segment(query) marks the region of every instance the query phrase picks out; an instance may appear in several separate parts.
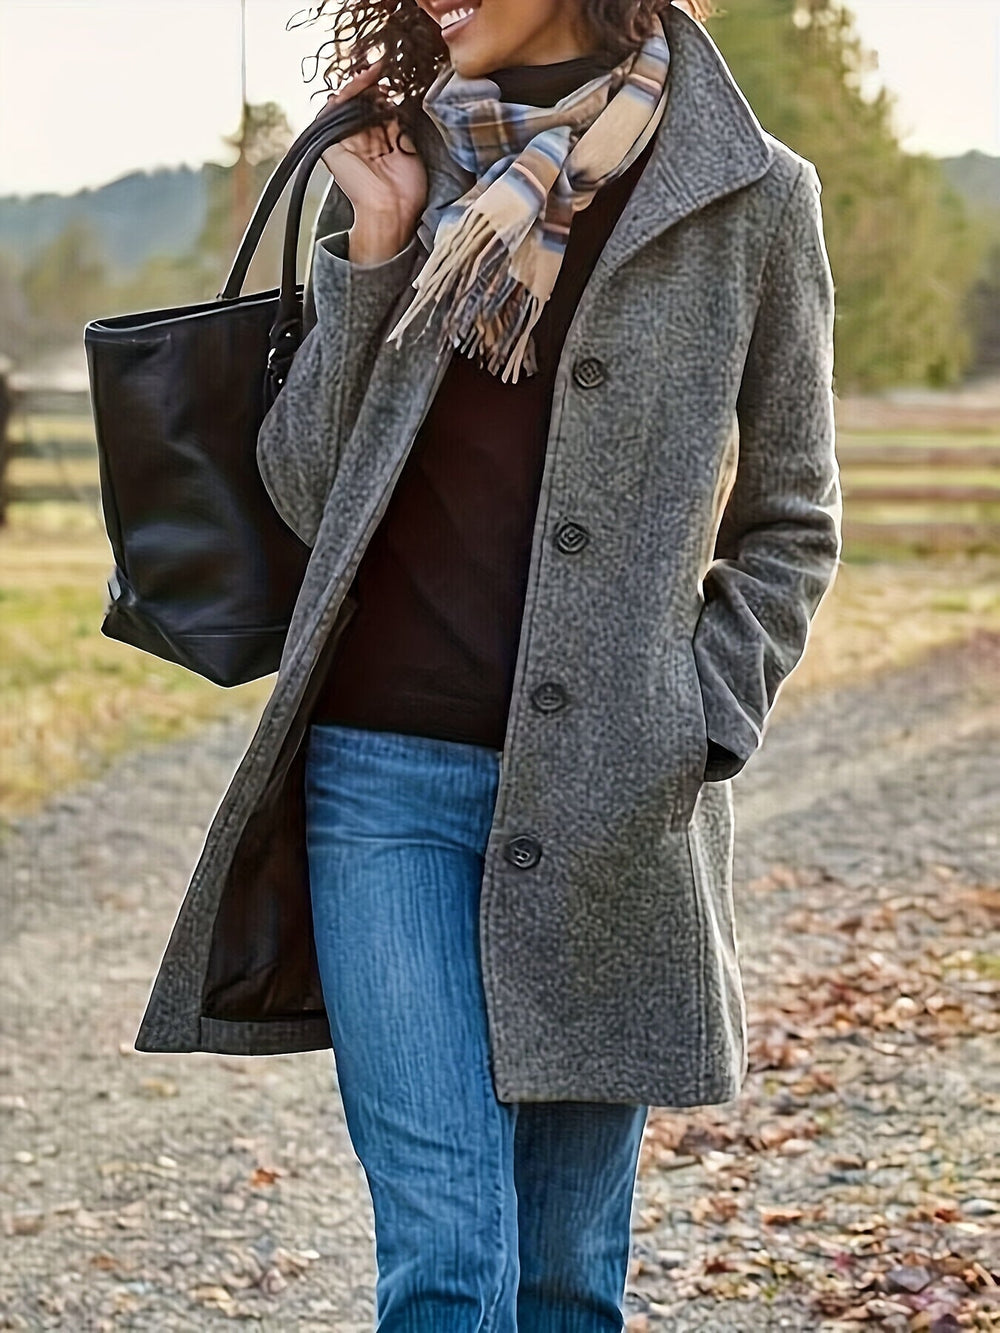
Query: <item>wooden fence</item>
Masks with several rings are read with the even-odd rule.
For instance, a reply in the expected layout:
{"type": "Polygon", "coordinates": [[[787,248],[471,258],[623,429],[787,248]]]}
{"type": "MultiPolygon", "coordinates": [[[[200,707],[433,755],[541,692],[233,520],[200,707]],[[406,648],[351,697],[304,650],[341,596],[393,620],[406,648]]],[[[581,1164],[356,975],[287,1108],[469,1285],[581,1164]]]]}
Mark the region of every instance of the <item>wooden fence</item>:
{"type": "Polygon", "coordinates": [[[0,480],[6,503],[79,502],[99,509],[100,498],[95,441],[89,391],[85,389],[68,390],[52,387],[19,388],[15,380],[13,406],[8,428],[10,440],[8,470],[0,480]]]}
{"type": "MultiPolygon", "coordinates": [[[[1000,413],[975,410],[970,418],[952,409],[911,409],[888,415],[882,403],[860,413],[856,404],[848,404],[838,418],[838,453],[844,497],[845,554],[883,551],[1000,550],[1000,413]]],[[[37,387],[16,394],[11,424],[12,461],[6,489],[9,502],[78,501],[99,510],[100,498],[89,395],[86,390],[69,391],[37,387]]]]}
{"type": "Polygon", "coordinates": [[[921,552],[952,550],[1000,549],[1000,433],[981,438],[952,436],[953,443],[884,443],[879,435],[870,440],[860,435],[847,436],[838,446],[844,496],[844,548],[901,548],[921,552]]]}

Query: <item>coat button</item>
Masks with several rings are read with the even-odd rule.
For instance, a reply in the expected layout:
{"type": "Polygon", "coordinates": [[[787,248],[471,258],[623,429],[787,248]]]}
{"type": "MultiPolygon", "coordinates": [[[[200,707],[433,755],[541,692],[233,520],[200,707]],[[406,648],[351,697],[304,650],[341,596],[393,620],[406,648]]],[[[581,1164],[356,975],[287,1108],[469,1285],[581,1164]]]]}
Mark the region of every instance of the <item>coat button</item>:
{"type": "Polygon", "coordinates": [[[521,869],[526,869],[537,865],[541,857],[541,847],[537,840],[528,836],[521,835],[509,840],[504,847],[504,855],[506,860],[521,869]]]}
{"type": "Polygon", "coordinates": [[[593,357],[586,357],[577,361],[574,365],[572,374],[574,380],[579,387],[589,389],[597,387],[604,382],[607,376],[605,366],[600,359],[593,357]]]}
{"type": "Polygon", "coordinates": [[[551,713],[556,712],[565,707],[568,701],[566,692],[563,687],[556,682],[543,682],[531,693],[531,701],[536,710],[543,713],[551,713]]]}
{"type": "Polygon", "coordinates": [[[560,525],[556,534],[556,545],[558,550],[565,554],[576,554],[586,546],[589,540],[589,535],[586,529],[579,524],[569,521],[560,525]]]}

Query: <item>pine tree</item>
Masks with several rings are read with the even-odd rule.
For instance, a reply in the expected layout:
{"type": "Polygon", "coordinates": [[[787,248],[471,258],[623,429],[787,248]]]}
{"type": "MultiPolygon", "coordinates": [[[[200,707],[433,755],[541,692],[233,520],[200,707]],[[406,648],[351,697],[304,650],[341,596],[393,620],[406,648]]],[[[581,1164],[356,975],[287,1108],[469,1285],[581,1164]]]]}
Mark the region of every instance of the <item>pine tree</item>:
{"type": "MultiPolygon", "coordinates": [[[[205,224],[197,245],[197,255],[206,272],[206,282],[214,296],[223,283],[255,206],[271,174],[286,152],[294,136],[284,112],[275,102],[246,105],[240,130],[223,140],[238,153],[233,166],[208,165],[209,201],[205,224]]],[[[262,238],[245,283],[245,291],[264,290],[277,286],[279,281],[285,209],[275,210],[262,238]]]]}
{"type": "Polygon", "coordinates": [[[965,299],[982,264],[982,240],[959,196],[949,187],[937,162],[929,155],[903,153],[894,124],[895,98],[884,89],[866,96],[865,81],[877,64],[859,38],[851,9],[835,0],[738,0],[711,20],[710,30],[764,128],[815,164],[822,182],[825,235],[837,290],[836,369],[838,389],[870,390],[905,382],[949,383],[960,379],[974,355],[965,299]]]}

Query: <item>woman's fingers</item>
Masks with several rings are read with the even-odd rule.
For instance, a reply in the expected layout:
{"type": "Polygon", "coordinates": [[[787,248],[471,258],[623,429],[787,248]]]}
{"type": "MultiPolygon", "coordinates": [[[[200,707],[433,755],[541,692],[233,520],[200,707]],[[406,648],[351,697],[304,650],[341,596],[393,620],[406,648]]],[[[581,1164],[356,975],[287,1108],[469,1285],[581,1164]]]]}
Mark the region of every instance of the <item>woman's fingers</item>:
{"type": "Polygon", "coordinates": [[[355,169],[353,159],[365,162],[384,156],[387,151],[386,140],[379,126],[369,126],[332,145],[323,152],[323,160],[332,172],[344,171],[346,165],[348,171],[355,169]]]}
{"type": "Polygon", "coordinates": [[[386,150],[385,139],[380,127],[375,125],[366,127],[345,139],[331,146],[332,153],[345,152],[363,158],[368,159],[382,155],[386,150]]]}
{"type": "Polygon", "coordinates": [[[376,87],[384,71],[385,56],[350,79],[346,85],[328,97],[327,106],[336,106],[368,89],[373,89],[373,99],[390,113],[386,124],[371,124],[325,149],[322,155],[323,161],[354,208],[356,221],[363,222],[367,217],[413,217],[423,208],[427,192],[426,171],[409,134],[404,143],[398,118],[390,106],[386,93],[376,87]]]}
{"type": "Polygon", "coordinates": [[[326,105],[338,105],[356,95],[364,89],[376,83],[384,71],[386,60],[384,56],[355,75],[340,89],[329,95],[326,105]]]}
{"type": "MultiPolygon", "coordinates": [[[[378,125],[368,127],[331,146],[323,153],[323,160],[332,172],[335,162],[343,162],[345,155],[363,159],[370,159],[383,155],[388,149],[385,134],[378,125]]],[[[376,85],[384,69],[386,57],[383,57],[354,76],[340,89],[328,96],[324,109],[342,104],[367,89],[376,85]]]]}

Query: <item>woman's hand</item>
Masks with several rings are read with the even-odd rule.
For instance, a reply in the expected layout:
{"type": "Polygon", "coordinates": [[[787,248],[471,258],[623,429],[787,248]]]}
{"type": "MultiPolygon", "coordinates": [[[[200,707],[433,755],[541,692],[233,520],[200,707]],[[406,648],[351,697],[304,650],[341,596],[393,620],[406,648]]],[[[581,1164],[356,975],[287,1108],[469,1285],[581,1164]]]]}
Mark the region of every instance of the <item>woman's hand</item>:
{"type": "MultiPolygon", "coordinates": [[[[409,135],[402,131],[395,116],[386,126],[373,125],[331,146],[323,154],[323,160],[354,208],[355,222],[349,233],[349,251],[352,262],[371,265],[392,257],[410,242],[428,198],[427,171],[409,135]]],[[[384,56],[327,99],[326,107],[341,104],[365,89],[376,86],[384,68],[384,56]]]]}

